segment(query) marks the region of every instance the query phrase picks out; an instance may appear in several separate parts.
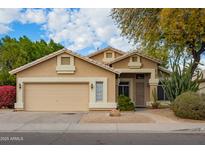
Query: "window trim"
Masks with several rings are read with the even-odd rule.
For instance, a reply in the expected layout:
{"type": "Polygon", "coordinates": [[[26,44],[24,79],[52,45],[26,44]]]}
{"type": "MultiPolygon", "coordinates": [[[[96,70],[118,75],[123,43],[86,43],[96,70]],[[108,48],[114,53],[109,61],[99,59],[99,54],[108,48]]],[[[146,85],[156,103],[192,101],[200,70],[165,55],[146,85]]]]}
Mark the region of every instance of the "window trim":
{"type": "MultiPolygon", "coordinates": [[[[128,89],[128,97],[130,97],[130,82],[128,81],[120,81],[119,83],[118,90],[118,94],[120,97],[119,88],[122,87],[126,87],[127,85],[128,89]],[[120,85],[120,82],[127,82],[129,84],[125,85],[120,85]]],[[[124,94],[124,96],[125,96],[125,95],[124,94]]]]}
{"type": "Polygon", "coordinates": [[[169,101],[166,95],[162,84],[159,83],[157,86],[157,100],[160,101],[169,101]],[[163,99],[159,99],[158,94],[158,87],[161,87],[163,91],[163,99]],[[167,98],[167,99],[166,100],[166,98],[167,98]]]}
{"type": "Polygon", "coordinates": [[[67,54],[63,54],[58,56],[57,57],[57,64],[56,69],[57,73],[61,74],[70,73],[74,73],[75,71],[74,60],[74,56],[72,56],[67,54]],[[70,65],[62,65],[61,60],[62,57],[70,57],[70,65]]]}
{"type": "Polygon", "coordinates": [[[110,62],[114,60],[115,58],[115,52],[111,51],[106,51],[105,53],[104,51],[104,56],[102,61],[105,62],[110,62]],[[112,55],[112,57],[108,58],[106,56],[107,53],[111,53],[112,55]]]}
{"type": "MultiPolygon", "coordinates": [[[[122,82],[129,82],[129,97],[133,103],[134,101],[135,103],[134,97],[134,93],[133,89],[134,91],[135,79],[133,78],[120,78],[118,82],[118,85],[119,87],[119,83],[122,82]]],[[[118,97],[119,96],[119,92],[117,92],[118,97]]]]}
{"type": "Polygon", "coordinates": [[[132,57],[131,55],[128,65],[129,68],[141,68],[142,64],[141,65],[141,60],[140,56],[136,55],[133,55],[132,57]],[[133,61],[133,57],[137,57],[137,61],[133,61]]]}
{"type": "Polygon", "coordinates": [[[133,56],[131,57],[132,61],[133,62],[140,62],[140,60],[139,56],[133,56]],[[132,59],[134,58],[138,59],[135,61],[132,59]]]}

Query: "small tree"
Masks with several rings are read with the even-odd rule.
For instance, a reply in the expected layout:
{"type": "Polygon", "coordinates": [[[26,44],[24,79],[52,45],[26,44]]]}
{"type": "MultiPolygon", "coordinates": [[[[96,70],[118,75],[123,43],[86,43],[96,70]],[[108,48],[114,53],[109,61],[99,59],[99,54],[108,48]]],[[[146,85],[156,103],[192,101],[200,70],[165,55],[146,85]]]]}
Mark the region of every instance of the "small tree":
{"type": "MultiPolygon", "coordinates": [[[[205,54],[205,9],[203,8],[147,8],[116,8],[111,11],[112,18],[114,19],[121,31],[121,34],[138,45],[139,43],[141,50],[146,52],[151,53],[152,56],[161,57],[165,57],[160,60],[166,60],[167,54],[170,55],[170,52],[179,53],[185,52],[191,55],[190,59],[194,60],[191,66],[192,74],[194,74],[200,62],[201,56],[205,54]]],[[[192,75],[190,79],[192,79],[192,75]]]]}
{"type": "Polygon", "coordinates": [[[200,69],[197,69],[192,77],[192,70],[193,62],[187,62],[187,59],[184,59],[182,63],[183,64],[180,64],[181,60],[181,56],[175,56],[177,57],[173,60],[170,60],[170,64],[172,72],[170,76],[164,76],[162,73],[163,79],[161,82],[162,82],[163,86],[164,89],[168,99],[172,102],[176,99],[175,98],[185,92],[189,91],[196,92],[199,88],[199,82],[203,77],[203,75],[200,69]]]}

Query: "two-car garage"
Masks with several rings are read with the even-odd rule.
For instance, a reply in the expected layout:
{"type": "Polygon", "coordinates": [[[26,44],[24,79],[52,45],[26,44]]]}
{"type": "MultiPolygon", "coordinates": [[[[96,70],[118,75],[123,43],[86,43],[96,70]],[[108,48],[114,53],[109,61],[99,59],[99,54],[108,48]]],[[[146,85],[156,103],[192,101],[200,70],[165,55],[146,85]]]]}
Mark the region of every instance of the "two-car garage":
{"type": "Polygon", "coordinates": [[[109,67],[104,65],[105,64],[98,63],[88,58],[83,57],[70,51],[66,49],[63,49],[58,51],[32,62],[20,67],[10,71],[11,74],[16,75],[17,82],[16,83],[17,101],[15,104],[15,110],[34,111],[73,112],[78,111],[83,112],[91,110],[100,109],[111,109],[116,107],[115,99],[116,99],[115,91],[116,75],[118,72],[109,67]]]}
{"type": "Polygon", "coordinates": [[[89,84],[87,83],[25,83],[24,86],[24,102],[26,102],[24,107],[26,111],[88,111],[89,101],[89,84]]]}

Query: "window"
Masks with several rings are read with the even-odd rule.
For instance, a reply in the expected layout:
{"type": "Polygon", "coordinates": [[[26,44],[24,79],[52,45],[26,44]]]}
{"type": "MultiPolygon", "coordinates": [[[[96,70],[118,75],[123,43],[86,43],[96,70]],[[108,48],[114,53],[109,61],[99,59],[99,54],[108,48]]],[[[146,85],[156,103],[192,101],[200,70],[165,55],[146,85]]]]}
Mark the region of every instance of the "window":
{"type": "Polygon", "coordinates": [[[106,58],[112,58],[112,53],[106,53],[106,58]]]}
{"type": "Polygon", "coordinates": [[[139,57],[136,56],[132,57],[132,62],[138,62],[138,58],[139,57]]]}
{"type": "Polygon", "coordinates": [[[119,87],[119,95],[123,95],[129,97],[129,82],[120,82],[119,87]]]}
{"type": "Polygon", "coordinates": [[[61,57],[61,65],[70,65],[70,57],[61,57]]]}
{"type": "Polygon", "coordinates": [[[103,82],[96,82],[96,102],[102,102],[103,100],[103,82]]]}
{"type": "Polygon", "coordinates": [[[157,88],[158,101],[159,100],[164,100],[162,101],[168,100],[168,99],[165,92],[163,88],[163,86],[160,82],[157,88]]]}

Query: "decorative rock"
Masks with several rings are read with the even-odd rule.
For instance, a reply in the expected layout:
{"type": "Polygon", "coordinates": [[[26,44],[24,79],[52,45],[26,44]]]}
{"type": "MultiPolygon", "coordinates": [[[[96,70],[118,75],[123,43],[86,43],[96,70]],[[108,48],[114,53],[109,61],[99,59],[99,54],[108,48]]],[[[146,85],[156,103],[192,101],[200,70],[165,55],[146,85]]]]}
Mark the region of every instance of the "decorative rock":
{"type": "Polygon", "coordinates": [[[119,116],[121,115],[119,110],[115,109],[114,109],[112,110],[111,110],[109,115],[112,116],[116,116],[114,117],[119,116]]]}

